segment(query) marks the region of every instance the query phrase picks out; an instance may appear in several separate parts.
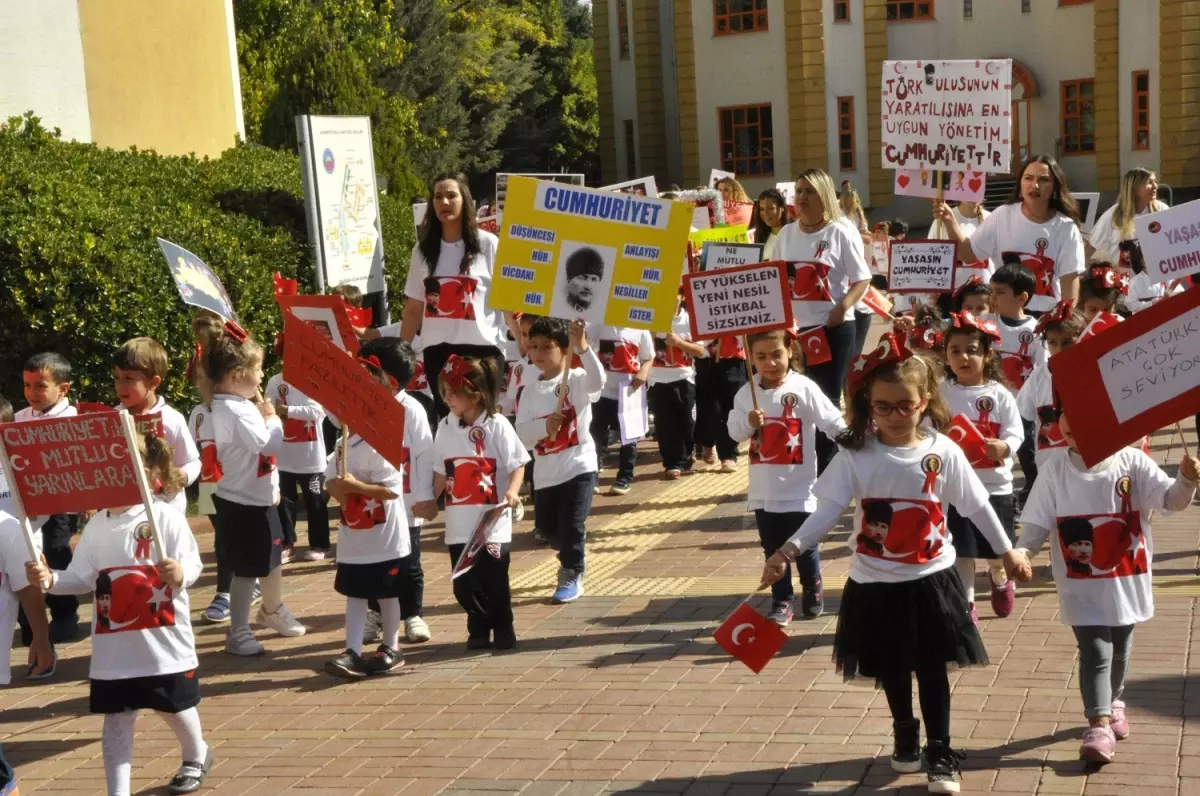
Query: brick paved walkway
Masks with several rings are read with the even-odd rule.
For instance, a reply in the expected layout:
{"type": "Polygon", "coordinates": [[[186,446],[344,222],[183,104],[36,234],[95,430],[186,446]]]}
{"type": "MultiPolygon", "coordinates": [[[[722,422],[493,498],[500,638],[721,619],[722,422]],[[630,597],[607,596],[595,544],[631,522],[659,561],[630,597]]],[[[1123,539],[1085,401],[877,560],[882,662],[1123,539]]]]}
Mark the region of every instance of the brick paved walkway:
{"type": "MultiPolygon", "coordinates": [[[[199,625],[198,638],[205,697],[200,714],[217,759],[206,794],[270,796],[285,793],[427,796],[476,792],[528,796],[591,796],[605,792],[748,796],[811,793],[924,793],[922,775],[896,777],[887,765],[891,725],[883,695],[866,686],[848,686],[832,670],[828,651],[848,558],[843,530],[821,545],[829,613],[817,621],[794,623],[782,653],[757,677],[722,653],[711,639],[712,630],[756,584],[762,558],[751,519],[743,512],[744,475],[699,474],[669,484],[658,480],[657,456],[645,445],[635,490],[623,498],[597,498],[590,526],[588,596],[565,608],[549,604],[556,567],[551,551],[533,548],[526,519],[514,544],[513,578],[520,649],[511,655],[467,653],[464,621],[450,595],[439,523],[428,527],[423,538],[432,642],[406,647],[408,665],[401,676],[349,684],[321,672],[322,664],[342,650],[343,601],[333,592],[331,564],[289,564],[285,578],[288,603],[311,631],[294,641],[262,635],[270,653],[264,659],[234,659],[221,651],[225,631],[199,625]]],[[[1200,667],[1198,560],[1200,507],[1154,525],[1157,618],[1137,630],[1132,678],[1127,693],[1134,736],[1120,746],[1118,762],[1089,774],[1075,757],[1082,725],[1073,636],[1056,618],[1057,602],[1042,568],[1038,582],[1021,590],[1013,617],[996,621],[983,606],[983,632],[993,665],[953,675],[953,742],[967,750],[965,793],[1116,795],[1200,794],[1200,689],[1191,677],[1200,667]]],[[[87,640],[66,648],[57,678],[46,686],[23,683],[0,691],[0,739],[19,772],[24,794],[103,793],[99,718],[87,715],[87,640]]],[[[135,793],[158,794],[178,764],[175,738],[157,716],[143,715],[138,724],[135,793]]],[[[210,567],[195,590],[194,604],[206,605],[215,579],[210,567]]],[[[211,566],[211,533],[199,537],[211,566]]],[[[1165,454],[1167,436],[1156,438],[1157,456],[1165,454]]]]}

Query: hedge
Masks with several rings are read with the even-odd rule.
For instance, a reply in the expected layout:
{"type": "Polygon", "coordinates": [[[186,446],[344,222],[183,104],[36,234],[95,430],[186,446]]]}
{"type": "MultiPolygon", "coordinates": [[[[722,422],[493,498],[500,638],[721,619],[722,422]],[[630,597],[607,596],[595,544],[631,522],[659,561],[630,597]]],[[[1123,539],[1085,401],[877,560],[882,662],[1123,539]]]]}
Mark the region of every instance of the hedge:
{"type": "MultiPolygon", "coordinates": [[[[65,354],[74,365],[73,395],[80,400],[115,402],[109,363],[112,351],[127,338],[146,334],[162,342],[171,355],[171,373],[162,394],[182,409],[194,402],[184,371],[190,352],[190,311],[180,300],[155,239],[160,236],[191,250],[211,266],[223,282],[245,326],[261,340],[272,341],[281,321],[273,297],[272,272],[299,278],[304,292],[313,290],[313,260],[307,238],[298,158],[292,153],[241,144],[215,159],[160,156],[150,151],[118,151],[60,139],[58,130],[47,131],[32,114],[13,118],[0,129],[0,390],[17,406],[24,404],[20,376],[25,359],[42,350],[65,354]]],[[[409,203],[385,196],[381,200],[389,288],[399,297],[414,238],[409,203]]]]}

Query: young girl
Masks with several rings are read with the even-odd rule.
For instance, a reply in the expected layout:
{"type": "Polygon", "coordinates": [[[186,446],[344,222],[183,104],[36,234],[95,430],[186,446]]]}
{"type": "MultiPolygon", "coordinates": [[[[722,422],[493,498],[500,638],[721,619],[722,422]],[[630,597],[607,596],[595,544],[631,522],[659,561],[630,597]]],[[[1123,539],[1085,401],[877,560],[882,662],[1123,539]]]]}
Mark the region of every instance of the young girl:
{"type": "MultiPolygon", "coordinates": [[[[969,313],[955,313],[945,335],[946,380],[941,384],[941,393],[952,415],[962,415],[976,427],[986,440],[984,455],[968,462],[989,494],[989,502],[1010,542],[1015,541],[1014,520],[1016,510],[1013,492],[1013,457],[1023,440],[1023,427],[1015,399],[1004,385],[994,347],[1001,337],[993,322],[978,319],[969,313]]],[[[988,559],[991,587],[991,606],[997,617],[1004,618],[1010,615],[1015,605],[1015,588],[999,561],[1000,557],[974,525],[951,507],[947,520],[956,556],[956,568],[965,589],[972,621],[979,623],[975,601],[975,559],[988,559]]]]}
{"type": "Polygon", "coordinates": [[[1134,625],[1153,618],[1151,563],[1154,545],[1150,522],[1152,511],[1180,511],[1192,502],[1200,472],[1200,460],[1185,455],[1174,483],[1146,454],[1128,446],[1088,469],[1077,451],[1067,416],[1057,419],[1068,446],[1053,451],[1040,470],[1039,478],[1021,515],[1022,533],[1018,543],[1016,576],[1025,581],[1033,576],[1028,560],[1051,536],[1051,566],[1060,601],[1060,619],[1074,630],[1080,652],[1080,687],[1089,727],[1084,733],[1079,755],[1086,760],[1103,763],[1113,760],[1117,742],[1131,735],[1121,693],[1129,670],[1134,625]]]}
{"type": "Polygon", "coordinates": [[[1081,281],[1080,290],[1081,306],[1086,322],[1090,324],[1099,313],[1115,313],[1122,291],[1122,284],[1127,287],[1128,283],[1125,278],[1110,267],[1102,266],[1091,267],[1089,274],[1081,281]]]}
{"type": "Polygon", "coordinates": [[[973,276],[953,292],[953,312],[968,312],[977,318],[981,318],[990,312],[990,288],[984,280],[977,276],[973,276]]]}
{"type": "MultiPolygon", "coordinates": [[[[1035,451],[1035,462],[1039,468],[1054,449],[1066,447],[1066,442],[1061,433],[1053,403],[1051,376],[1048,364],[1044,363],[1038,366],[1017,395],[1018,409],[1024,422],[1032,425],[1035,451]]],[[[1050,358],[1075,344],[1086,325],[1081,314],[1074,312],[1072,302],[1061,302],[1040,318],[1035,331],[1042,339],[1050,358]]],[[[1027,481],[1034,480],[1026,473],[1027,481]]]]}
{"type": "Polygon", "coordinates": [[[282,427],[272,404],[261,397],[263,349],[235,323],[229,322],[209,339],[200,364],[213,387],[211,419],[216,450],[223,472],[213,498],[219,521],[228,532],[233,574],[230,603],[231,623],[225,650],[239,656],[259,655],[266,651],[250,630],[249,619],[256,578],[260,580],[264,600],[256,620],[288,638],[303,635],[306,631],[282,602],[281,564],[283,532],[276,506],[279,499],[278,474],[274,457],[282,445],[282,427]]]}
{"type": "MultiPolygon", "coordinates": [[[[411,542],[405,522],[404,479],[402,473],[355,433],[340,443],[325,472],[329,493],[342,508],[338,532],[338,558],[334,589],[346,598],[346,648],[344,654],[325,665],[334,675],[350,677],[385,674],[403,666],[403,657],[398,648],[401,613],[399,598],[406,573],[406,558],[411,552],[411,542]],[[370,599],[378,600],[383,630],[382,644],[372,656],[364,657],[361,652],[370,599]]],[[[377,356],[359,358],[360,364],[380,383],[396,391],[396,387],[384,372],[377,356]]]]}
{"type": "Polygon", "coordinates": [[[1180,282],[1152,282],[1147,272],[1143,253],[1139,242],[1135,240],[1119,242],[1120,266],[1132,273],[1126,292],[1119,298],[1119,304],[1128,316],[1149,308],[1158,300],[1179,292],[1185,285],[1180,282]]]}
{"type": "MultiPolygon", "coordinates": [[[[198,546],[183,515],[156,503],[151,507],[162,548],[156,551],[144,505],[116,507],[97,512],[85,528],[68,569],[51,572],[43,561],[26,565],[30,582],[38,582],[49,594],[95,594],[90,671],[90,712],[104,715],[102,750],[109,796],[129,796],[137,711],[153,710],[176,732],[184,762],[166,789],[169,794],[189,794],[200,788],[213,762],[212,750],[203,740],[197,707],[200,701],[196,650],[190,622],[189,590],[203,569],[198,546]]],[[[173,466],[171,449],[166,442],[149,435],[138,443],[150,484],[160,483],[168,495],[183,488],[187,479],[173,466]]]]}
{"type": "Polygon", "coordinates": [[[970,617],[966,597],[954,567],[954,549],[949,543],[944,517],[947,503],[975,524],[994,549],[1004,553],[1006,566],[1013,561],[1009,541],[988,501],[987,492],[957,446],[939,432],[949,426],[949,412],[938,391],[936,366],[906,349],[898,336],[887,334],[876,351],[855,360],[851,367],[849,430],[838,439],[843,448],[813,487],[819,506],[785,545],[768,559],[763,574],[764,585],[781,580],[791,561],[830,532],[852,500],[857,506],[848,581],[843,592],[834,642],[834,661],[846,678],[872,676],[884,689],[894,722],[895,742],[891,763],[895,771],[909,773],[921,770],[920,723],[913,717],[911,676],[915,671],[928,739],[924,750],[930,793],[958,793],[960,753],[951,750],[948,667],[987,663],[986,651],[970,617]],[[934,429],[921,428],[926,419],[934,429]]]}
{"type": "MultiPolygon", "coordinates": [[[[792,357],[788,332],[780,331],[749,335],[750,354],[758,374],[757,385],[746,384],[738,393],[728,419],[729,434],[739,442],[750,438],[749,509],[754,511],[760,542],[767,557],[775,553],[817,506],[811,490],[816,478],[815,431],[819,429],[832,439],[846,431],[840,409],[832,404],[815,383],[798,372],[792,357]],[[754,405],[751,389],[757,390],[758,409],[754,405]]],[[[798,556],[797,567],[802,590],[801,610],[805,618],[815,618],[823,612],[819,554],[815,546],[798,556]]],[[[772,587],[773,606],[768,618],[783,627],[793,618],[794,591],[789,572],[772,587]]]]}
{"type": "Polygon", "coordinates": [[[594,442],[587,432],[593,403],[603,390],[605,375],[596,353],[589,345],[582,322],[539,317],[529,329],[528,353],[540,377],[525,387],[517,414],[517,431],[526,449],[532,449],[535,474],[535,512],[541,532],[557,545],[559,565],[558,584],[551,601],[562,605],[582,597],[585,559],[586,520],[592,504],[592,491],[597,474],[594,442]],[[572,349],[581,355],[582,368],[569,368],[572,349]]]}
{"type": "Polygon", "coordinates": [[[692,452],[695,436],[694,412],[696,405],[696,393],[694,359],[706,355],[704,345],[691,341],[689,318],[681,288],[677,301],[677,309],[672,321],[672,331],[654,335],[654,362],[650,374],[648,396],[650,412],[655,416],[655,435],[666,479],[675,480],[692,467],[692,452]]]}
{"type": "MultiPolygon", "coordinates": [[[[509,421],[498,413],[499,372],[494,360],[468,358],[451,355],[439,376],[439,392],[451,414],[442,421],[435,436],[434,461],[445,467],[434,474],[434,498],[446,493],[446,537],[452,568],[470,541],[479,522],[490,509],[499,506],[514,508],[520,503],[519,490],[529,456],[509,421]]],[[[501,512],[471,570],[452,581],[455,598],[467,613],[468,649],[483,649],[493,645],[499,650],[513,649],[516,643],[508,575],[512,529],[511,511],[501,512]]]]}

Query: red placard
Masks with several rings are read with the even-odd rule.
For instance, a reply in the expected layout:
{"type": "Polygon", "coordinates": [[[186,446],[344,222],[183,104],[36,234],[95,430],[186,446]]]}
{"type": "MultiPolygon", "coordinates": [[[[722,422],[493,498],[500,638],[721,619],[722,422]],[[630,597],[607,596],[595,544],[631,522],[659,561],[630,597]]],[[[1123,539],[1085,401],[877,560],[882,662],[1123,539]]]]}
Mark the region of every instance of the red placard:
{"type": "Polygon", "coordinates": [[[1053,383],[1081,455],[1090,467],[1113,453],[1166,426],[1192,415],[1200,408],[1200,289],[1193,288],[1160,301],[1118,324],[1051,357],[1049,362],[1053,383]]]}
{"type": "Polygon", "coordinates": [[[725,218],[724,223],[727,225],[740,225],[749,226],[753,211],[754,205],[752,202],[745,202],[725,201],[723,207],[725,218]]]}
{"type": "Polygon", "coordinates": [[[683,285],[693,340],[706,340],[729,335],[742,335],[790,328],[794,326],[788,287],[786,264],[781,261],[768,262],[683,275],[683,285]]]}
{"type": "MultiPolygon", "coordinates": [[[[136,430],[144,436],[151,435],[159,439],[164,439],[165,433],[161,413],[142,415],[132,415],[136,430]]],[[[80,402],[76,405],[77,415],[87,415],[101,413],[109,413],[120,414],[118,409],[99,402],[80,402]]]]}
{"type": "Polygon", "coordinates": [[[373,378],[359,362],[307,323],[287,312],[284,321],[284,357],[283,378],[288,383],[322,405],[327,411],[360,436],[388,461],[398,468],[404,469],[403,447],[405,419],[404,409],[393,393],[373,378]]]}
{"type": "Polygon", "coordinates": [[[768,620],[751,607],[748,602],[743,602],[714,633],[714,638],[723,649],[757,674],[761,671],[786,642],[787,636],[779,626],[768,620]]]}
{"type": "Polygon", "coordinates": [[[134,468],[134,460],[129,451],[119,413],[113,411],[69,417],[38,420],[0,425],[0,439],[10,464],[9,483],[19,494],[26,516],[75,513],[111,507],[136,505],[142,502],[134,468]]]}
{"type": "Polygon", "coordinates": [[[329,339],[333,339],[334,325],[341,340],[342,347],[351,354],[357,354],[359,342],[344,301],[340,295],[330,294],[326,295],[277,295],[276,300],[286,318],[289,313],[306,322],[329,339]]]}

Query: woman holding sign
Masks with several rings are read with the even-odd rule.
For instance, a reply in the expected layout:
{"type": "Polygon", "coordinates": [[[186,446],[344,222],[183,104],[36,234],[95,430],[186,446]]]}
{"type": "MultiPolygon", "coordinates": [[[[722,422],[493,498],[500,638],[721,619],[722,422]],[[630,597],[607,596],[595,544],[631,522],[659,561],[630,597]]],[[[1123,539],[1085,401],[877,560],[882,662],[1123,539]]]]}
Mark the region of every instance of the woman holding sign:
{"type": "Polygon", "coordinates": [[[1037,313],[1049,310],[1060,299],[1078,301],[1080,276],[1084,269],[1084,246],[1078,223],[1078,207],[1069,190],[1065,174],[1052,156],[1040,155],[1027,162],[1021,172],[1021,178],[1007,202],[982,221],[973,234],[968,235],[949,206],[942,202],[935,207],[935,214],[944,224],[950,239],[957,241],[959,259],[967,264],[988,258],[998,264],[1019,263],[1029,269],[1035,277],[1035,292],[1025,309],[1037,313]]]}
{"type": "MultiPolygon", "coordinates": [[[[774,259],[789,261],[793,315],[804,342],[805,372],[835,405],[839,405],[851,359],[857,350],[853,308],[865,293],[870,283],[870,274],[864,258],[861,237],[851,226],[840,222],[842,214],[833,182],[827,173],[818,169],[809,169],[801,174],[796,183],[795,200],[797,219],[780,230],[774,251],[774,259]]],[[[818,437],[817,454],[821,470],[835,452],[834,442],[822,435],[818,437]]]]}
{"type": "MultiPolygon", "coordinates": [[[[405,289],[406,296],[400,336],[408,343],[420,332],[424,348],[425,373],[439,374],[450,355],[495,360],[498,372],[503,373],[504,361],[502,350],[505,324],[503,314],[489,308],[487,300],[491,285],[497,247],[497,236],[477,228],[475,206],[465,177],[460,174],[442,174],[433,179],[426,217],[413,251],[405,289]]],[[[449,411],[435,388],[432,392],[437,418],[444,418],[449,411]]]]}
{"type": "Polygon", "coordinates": [[[1158,182],[1156,174],[1151,170],[1138,167],[1127,171],[1122,178],[1117,203],[1104,212],[1096,222],[1085,245],[1090,262],[1108,264],[1126,270],[1130,267],[1122,262],[1119,243],[1136,238],[1133,221],[1136,216],[1167,209],[1168,205],[1157,198],[1158,182]]]}

